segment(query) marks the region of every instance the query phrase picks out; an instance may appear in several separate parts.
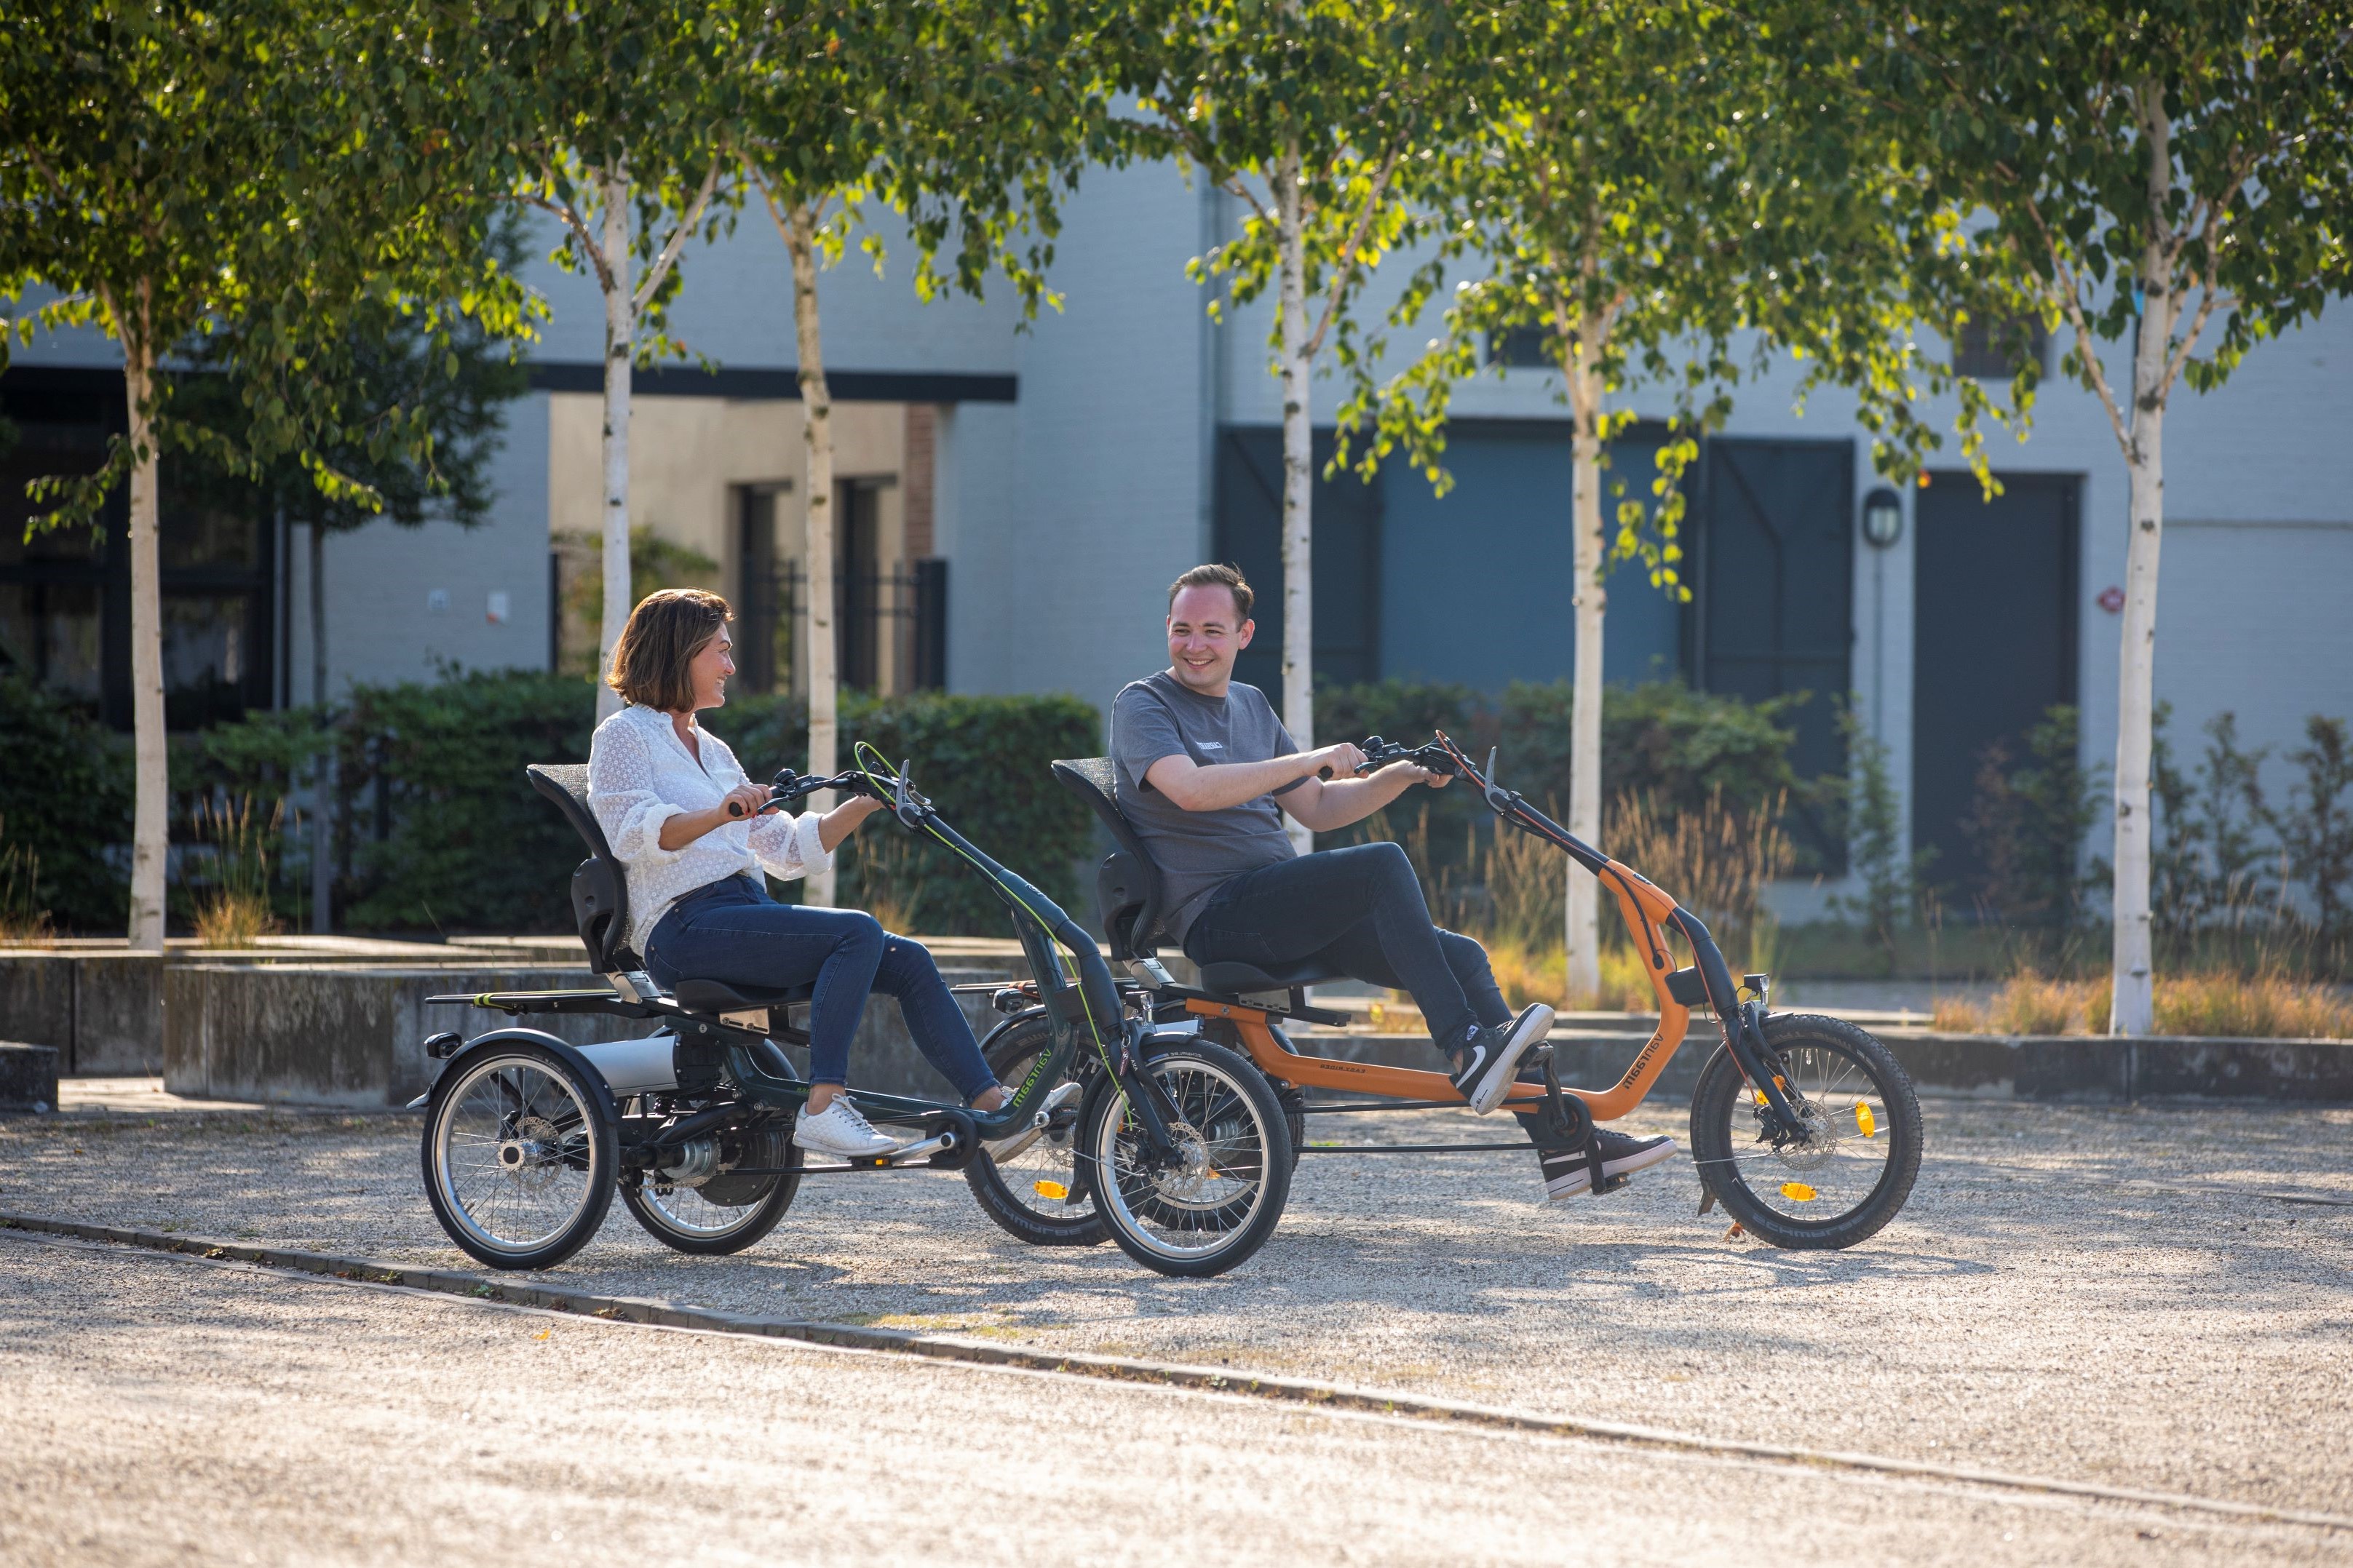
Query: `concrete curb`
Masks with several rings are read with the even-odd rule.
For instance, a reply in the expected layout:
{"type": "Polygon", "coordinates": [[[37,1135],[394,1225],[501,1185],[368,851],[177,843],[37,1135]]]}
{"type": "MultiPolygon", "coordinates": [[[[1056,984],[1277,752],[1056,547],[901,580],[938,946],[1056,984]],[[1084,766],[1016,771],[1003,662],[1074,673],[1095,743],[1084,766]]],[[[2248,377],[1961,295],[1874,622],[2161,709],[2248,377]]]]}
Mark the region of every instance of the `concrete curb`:
{"type": "Polygon", "coordinates": [[[1132,1358],[1031,1351],[980,1341],[827,1322],[770,1319],[385,1261],[254,1246],[0,1211],[0,1229],[130,1247],[206,1261],[237,1263],[352,1283],[444,1294],[490,1304],[577,1315],[610,1322],[783,1341],[1310,1405],[1327,1411],[1389,1416],[1796,1467],[1844,1469],[2006,1490],[2137,1505],[2353,1533],[2353,1516],[1910,1461],[1881,1456],[1724,1439],[1605,1420],[1545,1415],[1428,1396],[1132,1358]]]}
{"type": "MultiPolygon", "coordinates": [[[[1939,1034],[1928,1031],[1875,1028],[1925,1095],[2094,1104],[2353,1103],[2353,1041],[2170,1037],[2110,1037],[1939,1034]]],[[[1651,1036],[1648,1020],[1625,1028],[1556,1027],[1550,1037],[1564,1085],[1587,1090],[1612,1087],[1651,1036]]],[[[1294,1041],[1301,1050],[1352,1060],[1405,1067],[1430,1067],[1432,1048],[1423,1034],[1301,1033],[1294,1041]]],[[[1651,1090],[1651,1098],[1687,1099],[1717,1041],[1713,1027],[1697,1019],[1651,1090]]]]}

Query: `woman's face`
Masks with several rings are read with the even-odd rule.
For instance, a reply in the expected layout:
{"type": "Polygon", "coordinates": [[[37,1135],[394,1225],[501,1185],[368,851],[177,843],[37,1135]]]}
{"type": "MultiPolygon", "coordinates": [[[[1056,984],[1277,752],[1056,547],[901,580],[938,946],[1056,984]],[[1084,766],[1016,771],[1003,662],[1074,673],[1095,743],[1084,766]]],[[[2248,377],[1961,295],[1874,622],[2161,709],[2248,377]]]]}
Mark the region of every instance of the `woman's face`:
{"type": "Polygon", "coordinates": [[[732,637],[723,622],[716,634],[693,655],[690,661],[690,678],[693,695],[692,709],[696,710],[722,707],[725,700],[725,682],[736,670],[732,656],[732,637]]]}

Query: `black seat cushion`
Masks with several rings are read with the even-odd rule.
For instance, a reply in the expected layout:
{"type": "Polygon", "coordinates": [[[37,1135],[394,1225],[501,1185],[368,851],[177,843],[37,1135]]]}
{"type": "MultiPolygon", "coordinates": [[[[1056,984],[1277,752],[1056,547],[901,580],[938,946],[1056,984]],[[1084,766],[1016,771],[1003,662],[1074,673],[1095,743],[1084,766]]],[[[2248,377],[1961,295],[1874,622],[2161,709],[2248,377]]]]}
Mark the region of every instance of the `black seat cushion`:
{"type": "Polygon", "coordinates": [[[1308,961],[1263,968],[1242,962],[1218,962],[1200,965],[1201,987],[1206,992],[1224,994],[1250,994],[1284,990],[1346,978],[1328,965],[1308,961]]]}
{"type": "Polygon", "coordinates": [[[739,986],[714,980],[690,979],[681,981],[673,988],[673,996],[680,1005],[690,1011],[711,1014],[775,1007],[808,1000],[813,995],[814,984],[783,987],[739,986]]]}

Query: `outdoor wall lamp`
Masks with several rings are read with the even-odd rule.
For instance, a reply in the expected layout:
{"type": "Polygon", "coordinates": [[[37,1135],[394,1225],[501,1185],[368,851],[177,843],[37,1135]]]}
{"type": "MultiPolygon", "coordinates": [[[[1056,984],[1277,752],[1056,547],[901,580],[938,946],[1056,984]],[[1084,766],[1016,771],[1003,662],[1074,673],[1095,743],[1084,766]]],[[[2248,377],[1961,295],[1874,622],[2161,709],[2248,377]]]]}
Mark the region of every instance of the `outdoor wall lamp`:
{"type": "Polygon", "coordinates": [[[1883,549],[1894,545],[1901,536],[1903,524],[1901,499],[1894,489],[1883,486],[1871,490],[1863,501],[1861,527],[1863,537],[1873,546],[1883,549]]]}

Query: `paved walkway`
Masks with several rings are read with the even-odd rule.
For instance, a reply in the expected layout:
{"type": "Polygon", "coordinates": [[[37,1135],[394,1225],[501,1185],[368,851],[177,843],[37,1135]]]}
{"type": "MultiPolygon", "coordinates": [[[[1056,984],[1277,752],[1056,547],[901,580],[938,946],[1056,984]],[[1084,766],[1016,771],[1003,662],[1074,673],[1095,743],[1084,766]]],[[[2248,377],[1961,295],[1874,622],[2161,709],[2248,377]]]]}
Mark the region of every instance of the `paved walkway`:
{"type": "Polygon", "coordinates": [[[0,1238],[0,1555],[12,1563],[352,1563],[604,1559],[737,1563],[871,1562],[920,1555],[990,1564],[1128,1561],[1144,1542],[1184,1563],[1325,1562],[1755,1564],[1762,1532],[1796,1536],[1807,1563],[2009,1564],[2345,1562],[2353,1545],[2308,1529],[2188,1516],[2174,1510],[1617,1449],[1029,1374],[653,1331],[0,1238]],[[670,1405],[653,1389],[724,1391],[670,1405]]]}
{"type": "MultiPolygon", "coordinates": [[[[1872,1244],[1842,1255],[1788,1254],[1724,1237],[1722,1215],[1696,1217],[1691,1168],[1678,1161],[1609,1199],[1539,1206],[1533,1159],[1485,1156],[1304,1161],[1283,1228],[1256,1260],[1225,1279],[1187,1284],[1143,1273],[1113,1248],[1033,1251],[987,1224],[957,1178],[927,1173],[810,1183],[783,1228],[744,1258],[693,1260],[659,1248],[617,1208],[600,1238],[554,1277],[574,1287],[775,1316],[858,1321],[1394,1388],[1540,1413],[1643,1424],[1721,1438],[1852,1451],[2306,1510],[2353,1514],[2353,1110],[2071,1110],[1946,1101],[1928,1104],[1929,1155],[1910,1210],[1872,1244]]],[[[255,1115],[0,1122],[0,1209],[462,1267],[417,1193],[414,1119],[255,1115]]],[[[1804,1523],[1809,1557],[1864,1555],[1879,1512],[1912,1507],[1881,1500],[1804,1523]]],[[[1456,1135],[1462,1120],[1359,1117],[1328,1134],[1380,1141],[1456,1135]]],[[[2122,1542],[2042,1539],[2044,1562],[2158,1550],[2134,1535],[2122,1542]]],[[[1668,1533],[1633,1557],[1710,1556],[1723,1541],[1668,1533]]],[[[1010,1430],[999,1451],[1018,1471],[1039,1456],[1010,1430]]],[[[1542,1542],[1504,1531],[1490,1556],[1510,1557],[1542,1542]]],[[[1676,1117],[1644,1111],[1636,1125],[1679,1132],[1676,1117]]],[[[1716,1513],[1686,1506],[1676,1528],[1700,1529],[1716,1513]]],[[[1398,1536],[1391,1556],[1417,1556],[1419,1537],[1398,1536]]],[[[1688,1495],[1730,1501],[1712,1480],[1688,1495]]],[[[24,1279],[12,1249],[0,1280],[24,1279]]]]}

